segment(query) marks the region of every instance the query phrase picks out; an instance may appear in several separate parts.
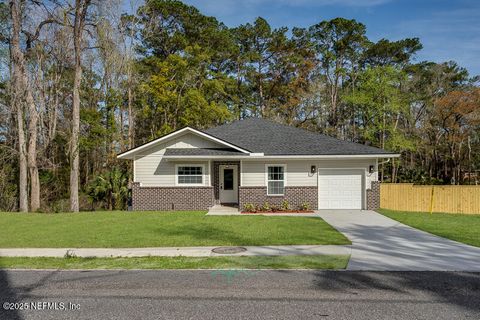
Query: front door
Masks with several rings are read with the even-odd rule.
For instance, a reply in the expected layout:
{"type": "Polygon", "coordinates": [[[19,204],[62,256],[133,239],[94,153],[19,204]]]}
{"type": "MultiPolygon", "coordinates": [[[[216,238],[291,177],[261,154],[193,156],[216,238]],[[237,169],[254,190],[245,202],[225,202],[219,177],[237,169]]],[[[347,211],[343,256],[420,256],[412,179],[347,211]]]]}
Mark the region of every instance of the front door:
{"type": "Polygon", "coordinates": [[[220,203],[238,203],[238,182],[237,165],[220,165],[219,168],[220,171],[219,192],[220,203]]]}

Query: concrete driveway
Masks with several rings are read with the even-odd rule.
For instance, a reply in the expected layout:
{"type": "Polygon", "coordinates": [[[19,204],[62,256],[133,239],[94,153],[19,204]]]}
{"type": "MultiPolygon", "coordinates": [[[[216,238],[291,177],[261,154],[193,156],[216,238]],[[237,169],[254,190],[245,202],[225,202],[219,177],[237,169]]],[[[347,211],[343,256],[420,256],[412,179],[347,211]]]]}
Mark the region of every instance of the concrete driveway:
{"type": "Polygon", "coordinates": [[[353,242],[351,258],[348,266],[348,270],[377,270],[402,271],[480,271],[480,248],[467,245],[436,236],[410,227],[372,211],[366,210],[320,210],[317,214],[335,228],[347,236],[353,242]]]}

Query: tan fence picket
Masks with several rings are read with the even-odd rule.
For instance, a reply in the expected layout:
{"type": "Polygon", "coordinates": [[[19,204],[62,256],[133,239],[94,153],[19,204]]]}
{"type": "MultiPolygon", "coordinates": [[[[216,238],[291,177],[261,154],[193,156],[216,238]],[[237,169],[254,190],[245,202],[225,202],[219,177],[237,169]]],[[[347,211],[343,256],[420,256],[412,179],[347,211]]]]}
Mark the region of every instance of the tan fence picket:
{"type": "Polygon", "coordinates": [[[448,185],[449,186],[439,185],[417,185],[405,183],[393,184],[383,183],[380,187],[380,207],[393,210],[407,211],[434,212],[459,213],[468,214],[480,214],[480,186],[448,185]],[[433,200],[432,197],[432,189],[433,191],[433,200]]]}

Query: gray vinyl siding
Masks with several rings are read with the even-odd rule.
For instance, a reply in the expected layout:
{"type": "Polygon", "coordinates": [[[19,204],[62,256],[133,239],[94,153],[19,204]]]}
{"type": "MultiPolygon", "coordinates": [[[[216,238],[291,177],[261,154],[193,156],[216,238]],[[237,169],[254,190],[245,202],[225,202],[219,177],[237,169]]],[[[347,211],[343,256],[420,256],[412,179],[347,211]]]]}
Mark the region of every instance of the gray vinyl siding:
{"type": "Polygon", "coordinates": [[[368,174],[369,166],[372,165],[376,166],[376,159],[360,159],[358,160],[324,160],[318,161],[310,160],[270,161],[248,161],[246,160],[242,161],[242,186],[250,187],[261,186],[266,186],[266,181],[265,168],[267,164],[282,164],[286,165],[286,186],[317,186],[317,173],[313,174],[310,173],[312,164],[316,166],[317,170],[332,168],[360,168],[365,170],[365,175],[366,189],[370,188],[370,181],[377,181],[377,170],[372,174],[368,174]]]}
{"type": "Polygon", "coordinates": [[[265,170],[267,164],[281,164],[286,165],[285,169],[286,173],[287,186],[317,186],[316,176],[311,174],[310,173],[310,165],[314,164],[314,162],[304,161],[274,161],[270,160],[266,161],[248,161],[244,160],[242,163],[242,171],[243,175],[242,186],[254,187],[255,186],[266,186],[266,175],[265,170]]]}

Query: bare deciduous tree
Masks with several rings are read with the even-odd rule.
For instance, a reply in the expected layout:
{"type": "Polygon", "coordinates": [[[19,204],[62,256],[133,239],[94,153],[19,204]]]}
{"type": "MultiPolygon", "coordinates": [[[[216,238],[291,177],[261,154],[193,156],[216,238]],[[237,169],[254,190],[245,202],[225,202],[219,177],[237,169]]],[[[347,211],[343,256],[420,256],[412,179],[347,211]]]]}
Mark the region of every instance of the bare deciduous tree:
{"type": "Polygon", "coordinates": [[[73,33],[74,35],[74,59],[75,57],[74,68],[73,104],[72,111],[72,131],[70,149],[70,162],[71,166],[70,173],[70,210],[73,212],[79,212],[79,142],[80,120],[80,88],[82,76],[82,66],[81,62],[82,48],[82,42],[86,19],[88,8],[91,3],[91,0],[75,0],[75,12],[73,33]]]}
{"type": "Polygon", "coordinates": [[[20,37],[22,22],[22,8],[24,5],[24,1],[18,0],[13,0],[9,2],[12,22],[12,34],[10,43],[13,74],[13,102],[17,119],[18,150],[19,156],[19,212],[28,212],[28,193],[27,189],[28,181],[28,176],[27,149],[24,125],[25,117],[25,105],[26,85],[25,60],[24,55],[20,47],[20,37]]]}

